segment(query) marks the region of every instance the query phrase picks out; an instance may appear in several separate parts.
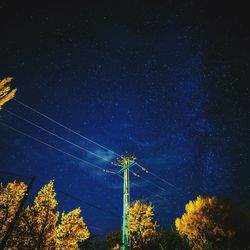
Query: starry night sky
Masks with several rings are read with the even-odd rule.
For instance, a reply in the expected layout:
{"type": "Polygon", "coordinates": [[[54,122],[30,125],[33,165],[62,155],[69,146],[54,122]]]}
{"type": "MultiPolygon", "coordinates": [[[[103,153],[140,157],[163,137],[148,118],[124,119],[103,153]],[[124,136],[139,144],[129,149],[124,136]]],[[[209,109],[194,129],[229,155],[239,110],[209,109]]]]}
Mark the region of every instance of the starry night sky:
{"type": "MultiPolygon", "coordinates": [[[[131,200],[144,199],[153,203],[156,217],[162,227],[169,227],[183,211],[186,203],[200,194],[214,195],[228,198],[246,208],[250,206],[249,149],[249,110],[247,103],[249,96],[250,61],[249,57],[250,29],[245,6],[240,6],[234,1],[189,1],[171,1],[73,1],[69,2],[57,1],[33,1],[33,3],[16,1],[0,1],[0,78],[14,76],[13,84],[18,88],[17,99],[77,131],[91,139],[121,154],[127,151],[135,154],[139,163],[176,186],[180,191],[171,187],[134,167],[135,172],[167,189],[166,193],[131,175],[131,200]],[[162,200],[151,194],[148,189],[166,198],[162,200]]],[[[24,176],[23,180],[28,183],[31,175],[36,175],[38,179],[31,194],[30,201],[42,185],[54,178],[56,191],[62,190],[83,200],[109,211],[114,211],[118,216],[91,207],[58,192],[59,209],[68,211],[79,206],[91,232],[102,236],[108,232],[119,229],[121,224],[122,202],[122,180],[116,176],[106,174],[4,127],[0,125],[0,170],[24,176]]],[[[104,168],[110,168],[110,165],[6,113],[1,110],[0,119],[18,129],[104,168]]],[[[116,159],[113,155],[52,123],[11,100],[5,108],[54,132],[67,139],[111,160],[116,159]]],[[[16,177],[0,173],[1,179],[5,184],[16,177]]]]}

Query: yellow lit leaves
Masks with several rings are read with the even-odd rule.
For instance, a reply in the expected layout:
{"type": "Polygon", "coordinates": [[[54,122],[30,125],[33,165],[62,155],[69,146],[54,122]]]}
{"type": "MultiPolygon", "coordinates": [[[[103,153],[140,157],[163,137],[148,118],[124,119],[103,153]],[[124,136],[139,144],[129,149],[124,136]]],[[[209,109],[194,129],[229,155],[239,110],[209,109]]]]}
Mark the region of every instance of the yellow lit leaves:
{"type": "Polygon", "coordinates": [[[48,208],[52,210],[56,208],[57,204],[57,202],[55,198],[56,194],[54,188],[54,183],[55,182],[51,181],[46,185],[39,191],[37,196],[34,201],[34,207],[39,210],[43,210],[48,208]]]}
{"type": "Polygon", "coordinates": [[[13,78],[12,77],[8,77],[1,80],[0,81],[0,110],[5,103],[14,98],[17,90],[15,87],[15,89],[11,89],[10,83],[13,78]]]}
{"type": "Polygon", "coordinates": [[[19,249],[47,249],[51,247],[55,244],[54,241],[56,234],[56,224],[58,220],[59,214],[56,210],[57,202],[55,198],[56,193],[55,192],[53,184],[53,181],[51,181],[41,189],[35,199],[32,205],[25,208],[18,222],[18,226],[14,231],[12,240],[8,245],[12,247],[16,247],[19,249]]]}
{"type": "MultiPolygon", "coordinates": [[[[128,220],[128,228],[131,244],[132,249],[145,249],[143,248],[149,249],[150,244],[156,240],[157,234],[156,228],[158,227],[156,221],[153,220],[154,213],[153,212],[153,207],[140,201],[136,201],[129,207],[128,220]]],[[[108,249],[117,250],[123,249],[121,244],[122,240],[122,230],[111,234],[106,237],[106,242],[108,249]]]]}
{"type": "Polygon", "coordinates": [[[17,181],[10,183],[4,188],[1,183],[0,188],[0,223],[1,227],[0,228],[0,241],[8,228],[8,226],[14,217],[16,213],[19,206],[21,200],[27,188],[27,186],[22,182],[15,182],[17,181]]]}
{"type": "Polygon", "coordinates": [[[80,208],[78,208],[66,214],[62,212],[61,224],[57,227],[56,232],[56,249],[77,249],[77,243],[86,239],[89,238],[90,234],[88,229],[82,217],[79,217],[81,212],[80,208]]]}
{"type": "Polygon", "coordinates": [[[218,198],[214,197],[208,197],[198,196],[196,200],[190,201],[186,206],[186,211],[181,218],[177,218],[175,222],[176,228],[180,235],[188,238],[189,242],[193,245],[194,249],[203,249],[208,244],[217,244],[221,242],[226,241],[235,234],[233,227],[232,228],[228,227],[231,216],[233,216],[234,211],[230,204],[218,198]]]}
{"type": "MultiPolygon", "coordinates": [[[[59,215],[59,211],[57,211],[57,201],[55,197],[56,195],[54,188],[54,182],[52,180],[39,191],[32,205],[24,208],[11,236],[7,243],[7,249],[63,249],[67,250],[73,249],[77,249],[77,245],[79,241],[83,241],[88,238],[90,234],[86,225],[82,217],[80,217],[81,210],[78,208],[72,211],[67,214],[63,213],[60,224],[58,224],[59,215]]],[[[5,233],[8,225],[13,218],[16,212],[27,186],[23,183],[13,182],[4,187],[0,183],[0,241],[5,233]]]]}
{"type": "Polygon", "coordinates": [[[128,223],[129,233],[134,247],[140,248],[155,240],[156,234],[157,225],[156,221],[153,220],[154,213],[153,212],[153,207],[144,203],[140,201],[135,201],[131,206],[129,210],[128,223]]]}

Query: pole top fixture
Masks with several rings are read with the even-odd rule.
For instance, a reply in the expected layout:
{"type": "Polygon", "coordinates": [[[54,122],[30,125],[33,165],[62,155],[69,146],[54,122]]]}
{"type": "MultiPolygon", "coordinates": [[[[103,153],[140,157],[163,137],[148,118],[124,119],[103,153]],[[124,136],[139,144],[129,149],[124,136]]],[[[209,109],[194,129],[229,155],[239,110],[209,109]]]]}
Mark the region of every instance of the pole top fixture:
{"type": "Polygon", "coordinates": [[[125,153],[127,154],[120,156],[122,157],[117,158],[117,161],[112,163],[114,164],[114,165],[122,167],[127,166],[133,163],[135,163],[136,157],[134,154],[125,153]]]}

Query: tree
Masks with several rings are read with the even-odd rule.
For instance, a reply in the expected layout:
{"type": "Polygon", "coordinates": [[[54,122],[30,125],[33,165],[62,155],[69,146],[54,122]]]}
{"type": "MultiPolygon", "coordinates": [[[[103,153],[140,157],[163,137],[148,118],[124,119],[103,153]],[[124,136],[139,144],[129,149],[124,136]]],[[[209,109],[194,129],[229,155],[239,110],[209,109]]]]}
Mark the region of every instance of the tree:
{"type": "Polygon", "coordinates": [[[176,219],[175,225],[177,230],[182,237],[187,237],[193,249],[203,249],[207,248],[218,249],[244,249],[250,246],[249,240],[247,235],[250,235],[249,226],[249,217],[244,213],[229,202],[215,197],[208,197],[198,196],[195,201],[190,201],[186,206],[186,212],[181,217],[176,219]]]}
{"type": "MultiPolygon", "coordinates": [[[[90,234],[86,225],[82,217],[80,217],[81,210],[78,208],[66,214],[62,212],[61,223],[58,225],[59,212],[57,209],[57,201],[55,197],[56,195],[54,188],[54,182],[52,180],[39,191],[32,205],[23,209],[11,235],[9,240],[7,242],[7,249],[33,249],[37,250],[44,249],[78,249],[78,243],[88,238],[90,234]]],[[[12,220],[19,206],[21,200],[27,188],[27,186],[22,182],[13,182],[8,184],[5,188],[0,183],[0,224],[1,222],[0,235],[2,238],[8,227],[8,225],[12,220]]]]}
{"type": "Polygon", "coordinates": [[[4,188],[1,182],[0,185],[0,241],[1,241],[5,234],[18,209],[18,208],[27,188],[27,186],[22,182],[17,182],[15,181],[10,183],[5,187],[4,188]]]}
{"type": "Polygon", "coordinates": [[[51,181],[41,189],[36,197],[32,206],[28,206],[23,212],[14,231],[12,238],[8,246],[16,247],[19,249],[51,249],[55,245],[56,229],[56,224],[60,213],[56,210],[57,202],[55,198],[54,183],[51,181]]]}
{"type": "Polygon", "coordinates": [[[147,247],[156,240],[157,233],[156,228],[157,230],[157,222],[153,220],[154,213],[153,212],[153,207],[140,201],[136,201],[130,206],[129,210],[128,219],[128,229],[131,241],[131,244],[134,249],[144,249],[147,247]]]}
{"type": "Polygon", "coordinates": [[[5,103],[14,98],[17,90],[15,87],[15,89],[11,89],[11,87],[9,83],[11,82],[13,78],[12,77],[8,77],[1,80],[0,81],[0,110],[5,103]]]}
{"type": "MultiPolygon", "coordinates": [[[[149,247],[152,246],[157,238],[157,222],[153,220],[154,213],[153,212],[153,207],[140,201],[136,201],[129,207],[128,220],[128,229],[130,237],[131,243],[131,248],[134,249],[147,249],[153,249],[149,247]]],[[[122,248],[121,241],[122,243],[122,230],[118,231],[110,234],[105,238],[107,249],[118,250],[122,248]]]]}
{"type": "Polygon", "coordinates": [[[78,242],[83,241],[89,238],[90,234],[88,229],[82,217],[79,217],[81,212],[80,208],[78,208],[66,214],[63,211],[61,219],[61,224],[57,227],[56,232],[56,249],[66,249],[64,250],[77,249],[78,247],[78,242]]]}

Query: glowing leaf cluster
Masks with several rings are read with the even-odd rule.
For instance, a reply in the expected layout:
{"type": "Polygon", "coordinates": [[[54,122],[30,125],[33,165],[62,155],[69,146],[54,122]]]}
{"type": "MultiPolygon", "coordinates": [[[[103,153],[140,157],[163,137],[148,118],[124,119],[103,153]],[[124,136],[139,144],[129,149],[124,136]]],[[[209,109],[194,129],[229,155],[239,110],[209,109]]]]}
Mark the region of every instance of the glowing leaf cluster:
{"type": "Polygon", "coordinates": [[[89,238],[90,234],[88,229],[82,217],[79,217],[81,212],[80,208],[78,208],[66,214],[64,212],[62,213],[61,222],[56,231],[56,249],[69,249],[67,250],[74,249],[78,249],[78,242],[82,241],[89,238]]]}
{"type": "MultiPolygon", "coordinates": [[[[129,207],[128,222],[128,229],[130,237],[131,245],[131,249],[154,249],[150,247],[153,245],[157,237],[157,226],[158,228],[157,222],[153,220],[154,213],[153,212],[153,207],[140,201],[136,201],[129,207]]],[[[122,230],[109,234],[106,238],[106,244],[108,249],[117,250],[122,249],[122,230]]]]}
{"type": "Polygon", "coordinates": [[[9,77],[0,80],[0,110],[5,103],[14,98],[17,90],[15,87],[15,89],[11,89],[10,83],[13,78],[9,77]]]}
{"type": "Polygon", "coordinates": [[[1,224],[0,231],[0,241],[1,241],[6,232],[9,225],[13,219],[18,209],[18,208],[27,188],[27,186],[22,182],[14,182],[10,183],[4,188],[2,184],[0,182],[0,226],[1,224]]]}
{"type": "Polygon", "coordinates": [[[57,205],[57,202],[55,198],[56,193],[55,193],[53,185],[53,181],[50,181],[49,184],[45,185],[38,193],[36,197],[32,206],[28,206],[23,212],[19,220],[17,226],[15,231],[14,229],[13,237],[9,245],[19,248],[17,249],[44,249],[53,247],[56,234],[56,224],[59,216],[59,212],[55,210],[57,205]]]}
{"type": "Polygon", "coordinates": [[[157,226],[157,222],[153,220],[154,213],[153,212],[153,207],[144,203],[140,201],[136,201],[130,206],[129,210],[128,221],[128,228],[131,239],[132,244],[134,248],[137,248],[142,249],[147,245],[152,242],[156,239],[157,231],[156,232],[157,226]]]}
{"type": "Polygon", "coordinates": [[[112,249],[113,250],[121,250],[122,249],[121,245],[117,243],[112,249]]]}
{"type": "Polygon", "coordinates": [[[236,235],[241,235],[243,240],[243,233],[239,233],[241,225],[238,223],[241,223],[240,214],[232,205],[232,204],[228,202],[215,197],[206,197],[198,196],[196,200],[190,201],[186,206],[186,211],[181,218],[177,218],[175,222],[176,229],[182,237],[187,237],[194,249],[204,249],[207,245],[217,248],[228,246],[227,248],[229,249],[229,245],[233,245],[236,241],[238,236],[236,235]]]}
{"type": "MultiPolygon", "coordinates": [[[[39,191],[32,205],[24,208],[7,243],[7,249],[34,249],[38,250],[43,249],[77,249],[78,242],[83,241],[89,237],[89,231],[80,214],[81,212],[80,208],[75,209],[67,214],[63,213],[60,224],[57,224],[59,216],[59,212],[57,210],[57,202],[55,198],[56,194],[54,189],[54,185],[53,181],[51,181],[39,191]]],[[[0,183],[0,236],[2,239],[6,232],[8,225],[13,219],[22,198],[27,188],[25,184],[21,182],[13,182],[4,187],[0,183]]]]}

